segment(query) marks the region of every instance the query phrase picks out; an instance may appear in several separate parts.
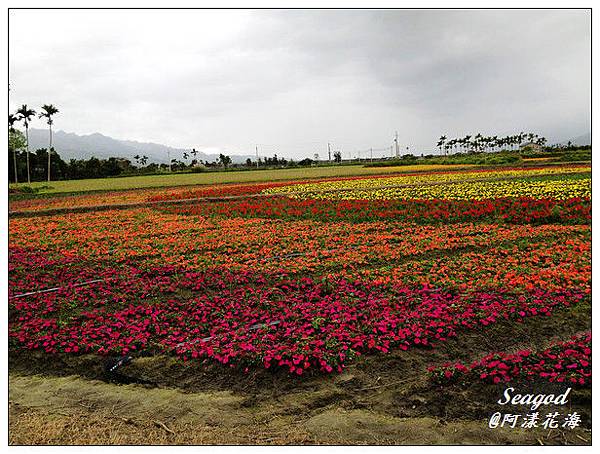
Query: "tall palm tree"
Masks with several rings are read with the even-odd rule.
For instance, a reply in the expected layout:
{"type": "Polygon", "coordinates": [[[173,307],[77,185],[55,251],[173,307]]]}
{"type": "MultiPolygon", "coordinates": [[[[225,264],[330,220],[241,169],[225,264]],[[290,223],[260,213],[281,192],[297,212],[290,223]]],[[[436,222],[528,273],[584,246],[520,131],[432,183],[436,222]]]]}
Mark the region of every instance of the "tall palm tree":
{"type": "Polygon", "coordinates": [[[451,140],[447,142],[449,148],[451,154],[452,152],[453,147],[456,150],[457,143],[457,139],[451,139],[451,140]]]}
{"type": "Polygon", "coordinates": [[[52,116],[58,113],[60,111],[56,107],[51,104],[42,106],[42,111],[39,115],[39,118],[46,118],[49,126],[49,137],[48,160],[48,181],[51,181],[51,164],[52,142],[52,127],[53,121],[52,116]]]}
{"type": "Polygon", "coordinates": [[[470,150],[472,145],[471,140],[471,135],[466,135],[463,140],[464,146],[466,151],[468,151],[470,150]]]}
{"type": "Polygon", "coordinates": [[[441,152],[447,138],[445,135],[442,135],[439,140],[437,144],[437,146],[440,150],[440,152],[441,152]]]}
{"type": "Polygon", "coordinates": [[[27,168],[27,179],[29,184],[31,182],[30,177],[30,167],[29,152],[28,133],[28,129],[29,123],[36,112],[33,110],[28,108],[25,103],[17,112],[20,116],[19,120],[24,122],[24,124],[26,131],[26,146],[27,168]]]}
{"type": "Polygon", "coordinates": [[[437,145],[441,153],[443,146],[444,148],[444,142],[446,142],[446,136],[441,136],[439,141],[438,141],[437,145]]]}
{"type": "Polygon", "coordinates": [[[479,151],[482,145],[482,137],[481,133],[477,133],[477,134],[474,138],[474,147],[476,151],[479,151]]]}
{"type": "MultiPolygon", "coordinates": [[[[18,115],[9,114],[8,120],[9,122],[9,133],[11,133],[15,132],[14,124],[19,121],[20,121],[20,119],[18,115]]],[[[13,148],[13,159],[14,167],[15,183],[18,183],[17,166],[17,159],[16,148],[13,148]]]]}

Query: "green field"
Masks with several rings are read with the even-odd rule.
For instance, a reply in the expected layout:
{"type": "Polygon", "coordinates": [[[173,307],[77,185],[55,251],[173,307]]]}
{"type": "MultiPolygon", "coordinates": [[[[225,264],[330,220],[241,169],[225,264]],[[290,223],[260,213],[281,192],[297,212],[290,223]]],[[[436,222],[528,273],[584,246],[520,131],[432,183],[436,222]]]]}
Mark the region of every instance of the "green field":
{"type": "MultiPolygon", "coordinates": [[[[407,172],[442,169],[460,169],[470,166],[458,165],[417,165],[376,168],[368,168],[361,165],[351,166],[346,165],[284,169],[278,169],[247,171],[226,171],[199,173],[184,173],[93,179],[74,180],[46,182],[32,182],[31,187],[39,190],[38,194],[49,193],[63,193],[111,190],[125,190],[129,189],[197,185],[233,183],[245,183],[271,181],[366,175],[407,172]]],[[[12,188],[22,188],[28,184],[9,185],[12,188]]]]}

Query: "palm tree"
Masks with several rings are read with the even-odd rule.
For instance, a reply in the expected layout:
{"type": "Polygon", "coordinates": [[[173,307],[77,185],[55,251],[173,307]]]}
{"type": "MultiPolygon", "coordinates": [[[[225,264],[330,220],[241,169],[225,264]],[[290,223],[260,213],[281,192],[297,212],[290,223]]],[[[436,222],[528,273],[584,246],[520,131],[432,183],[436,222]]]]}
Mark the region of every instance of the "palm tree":
{"type": "Polygon", "coordinates": [[[51,104],[42,106],[42,111],[39,115],[39,118],[46,118],[49,126],[49,137],[48,160],[48,181],[51,181],[51,164],[52,142],[52,127],[53,121],[52,116],[58,113],[60,111],[56,107],[51,104]]]}
{"type": "Polygon", "coordinates": [[[27,168],[27,178],[29,184],[30,182],[30,173],[29,154],[28,131],[28,127],[32,117],[37,113],[33,110],[28,108],[25,103],[17,112],[20,116],[19,120],[24,122],[24,124],[26,131],[26,146],[27,168]]]}
{"type": "Polygon", "coordinates": [[[482,145],[482,137],[481,133],[477,133],[477,134],[474,138],[474,147],[476,151],[479,151],[482,145]]]}
{"type": "Polygon", "coordinates": [[[439,140],[437,144],[437,146],[440,150],[440,152],[441,152],[445,142],[447,138],[445,135],[442,135],[439,140]]]}
{"type": "Polygon", "coordinates": [[[18,120],[19,122],[19,118],[17,115],[9,114],[8,120],[9,122],[9,132],[15,132],[14,125],[18,120]]]}
{"type": "Polygon", "coordinates": [[[451,142],[454,148],[454,153],[456,153],[458,148],[459,140],[460,139],[453,139],[451,142]]]}
{"type": "Polygon", "coordinates": [[[468,151],[469,151],[471,147],[471,143],[470,138],[471,140],[471,135],[466,135],[463,140],[464,146],[467,152],[468,151]]]}
{"type": "MultiPolygon", "coordinates": [[[[20,121],[20,119],[17,115],[9,114],[8,120],[9,122],[9,133],[14,133],[15,131],[14,124],[19,121],[20,121]]],[[[13,148],[13,157],[15,176],[15,183],[18,183],[17,168],[17,159],[16,148],[13,148]]]]}

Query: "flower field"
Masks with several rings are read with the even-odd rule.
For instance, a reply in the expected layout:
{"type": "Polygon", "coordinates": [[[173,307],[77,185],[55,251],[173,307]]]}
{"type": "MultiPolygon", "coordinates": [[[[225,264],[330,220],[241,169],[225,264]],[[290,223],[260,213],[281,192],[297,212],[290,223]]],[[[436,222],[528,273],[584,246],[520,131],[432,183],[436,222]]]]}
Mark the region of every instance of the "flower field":
{"type": "MultiPolygon", "coordinates": [[[[308,181],[201,186],[21,200],[11,204],[11,210],[39,211],[59,207],[66,211],[42,216],[32,215],[10,218],[9,271],[9,332],[11,349],[40,351],[50,355],[167,355],[189,362],[206,361],[245,371],[267,369],[297,376],[339,373],[363,356],[384,355],[393,352],[443,350],[446,343],[471,332],[484,332],[499,324],[527,325],[531,319],[560,317],[574,308],[590,305],[591,291],[591,182],[586,165],[493,170],[447,171],[441,169],[398,176],[383,175],[308,181]],[[94,210],[95,204],[142,203],[130,208],[94,210]],[[228,199],[169,205],[168,201],[224,196],[228,199]],[[68,212],[68,207],[90,206],[85,212],[68,212]],[[144,202],[162,202],[166,205],[143,206],[144,202]]],[[[485,378],[508,380],[519,374],[545,374],[569,381],[574,375],[559,372],[572,358],[583,361],[572,344],[560,344],[566,355],[551,349],[538,353],[499,354],[504,363],[524,364],[507,375],[491,370],[485,378]],[[540,364],[550,354],[562,359],[540,364]]],[[[474,364],[447,366],[440,375],[483,376],[483,368],[492,369],[495,356],[474,364]]],[[[576,379],[592,380],[586,365],[576,379]]]]}

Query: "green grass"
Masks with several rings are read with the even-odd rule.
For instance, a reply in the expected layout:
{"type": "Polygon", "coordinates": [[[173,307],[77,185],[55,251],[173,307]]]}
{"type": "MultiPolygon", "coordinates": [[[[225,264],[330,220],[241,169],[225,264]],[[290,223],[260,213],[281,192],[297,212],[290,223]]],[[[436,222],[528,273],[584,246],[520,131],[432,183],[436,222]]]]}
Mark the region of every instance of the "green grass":
{"type": "MultiPolygon", "coordinates": [[[[89,179],[47,182],[35,182],[31,184],[32,188],[37,189],[36,194],[65,193],[72,193],[94,191],[120,190],[177,186],[261,182],[302,179],[334,177],[368,175],[375,174],[409,172],[428,170],[434,170],[443,166],[435,165],[423,165],[377,168],[367,168],[360,165],[354,166],[332,166],[284,169],[277,169],[250,171],[238,171],[170,174],[96,179],[89,179]]],[[[10,188],[20,188],[28,186],[21,183],[17,185],[11,183],[10,188]]],[[[466,166],[444,166],[444,168],[460,169],[466,166]]]]}

